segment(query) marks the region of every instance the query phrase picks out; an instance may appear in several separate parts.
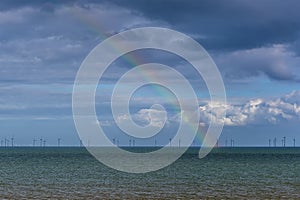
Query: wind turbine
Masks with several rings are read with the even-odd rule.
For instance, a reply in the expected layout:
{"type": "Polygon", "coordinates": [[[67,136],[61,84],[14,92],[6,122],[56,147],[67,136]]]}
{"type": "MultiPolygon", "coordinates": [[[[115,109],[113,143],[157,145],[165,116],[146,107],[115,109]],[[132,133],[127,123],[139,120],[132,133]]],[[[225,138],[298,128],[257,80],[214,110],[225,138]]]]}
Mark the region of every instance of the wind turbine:
{"type": "Polygon", "coordinates": [[[9,146],[9,141],[6,137],[5,140],[5,147],[9,146]]]}
{"type": "Polygon", "coordinates": [[[12,135],[11,141],[11,145],[13,148],[14,144],[14,137],[12,135]]]}
{"type": "Polygon", "coordinates": [[[296,144],[296,139],[294,137],[293,141],[293,145],[295,148],[296,144]]]}
{"type": "Polygon", "coordinates": [[[58,138],[58,147],[60,147],[61,139],[62,138],[58,138]]]}

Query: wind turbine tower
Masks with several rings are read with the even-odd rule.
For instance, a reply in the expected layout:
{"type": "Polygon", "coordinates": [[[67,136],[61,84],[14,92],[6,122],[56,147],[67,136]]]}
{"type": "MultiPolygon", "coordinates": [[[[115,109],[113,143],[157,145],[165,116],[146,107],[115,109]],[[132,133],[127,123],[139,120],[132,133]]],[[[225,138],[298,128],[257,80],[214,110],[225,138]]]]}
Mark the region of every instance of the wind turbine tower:
{"type": "Polygon", "coordinates": [[[58,147],[60,147],[61,139],[62,138],[58,138],[58,147]]]}
{"type": "Polygon", "coordinates": [[[14,144],[14,137],[12,137],[11,140],[11,145],[13,148],[14,144]]]}

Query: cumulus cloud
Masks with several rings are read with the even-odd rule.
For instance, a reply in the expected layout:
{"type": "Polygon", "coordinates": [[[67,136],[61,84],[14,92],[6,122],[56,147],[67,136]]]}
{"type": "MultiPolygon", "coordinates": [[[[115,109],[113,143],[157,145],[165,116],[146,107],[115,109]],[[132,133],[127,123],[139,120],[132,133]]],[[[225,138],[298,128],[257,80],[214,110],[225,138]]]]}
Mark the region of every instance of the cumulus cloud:
{"type": "Polygon", "coordinates": [[[134,117],[134,119],[142,123],[146,124],[150,124],[151,126],[160,127],[162,128],[164,125],[165,120],[166,112],[165,110],[159,110],[151,108],[152,109],[142,109],[137,112],[134,117]]]}
{"type": "Polygon", "coordinates": [[[112,122],[108,120],[100,120],[96,121],[96,124],[102,126],[111,126],[112,124],[112,122]]]}
{"type": "Polygon", "coordinates": [[[210,123],[210,121],[222,122],[226,125],[231,126],[240,126],[250,124],[257,124],[270,123],[275,124],[281,121],[295,119],[300,119],[300,91],[295,91],[291,93],[280,98],[270,100],[266,100],[258,98],[249,101],[244,104],[238,105],[229,105],[231,104],[224,105],[213,103],[208,103],[199,107],[201,117],[200,121],[206,124],[210,123]],[[225,106],[227,114],[225,118],[220,119],[217,115],[220,109],[224,109],[225,106]]]}
{"type": "Polygon", "coordinates": [[[146,126],[147,125],[159,128],[162,128],[165,124],[165,122],[168,123],[166,120],[166,111],[162,109],[152,108],[148,109],[144,108],[138,111],[131,116],[127,115],[126,114],[117,116],[117,122],[120,123],[130,123],[130,120],[133,119],[133,121],[142,126],[146,126]]]}
{"type": "MultiPolygon", "coordinates": [[[[200,118],[200,126],[207,126],[210,122],[219,123],[224,123],[225,126],[242,126],[252,124],[252,125],[269,124],[275,124],[289,120],[300,120],[300,89],[299,91],[295,91],[282,97],[275,99],[267,100],[260,98],[250,100],[242,104],[223,104],[216,102],[206,102],[199,106],[200,118]],[[221,118],[222,114],[226,109],[226,116],[221,118]]],[[[141,109],[131,116],[134,121],[142,125],[147,125],[149,124],[156,127],[163,127],[164,123],[166,111],[150,108],[152,109],[141,109]]],[[[171,114],[166,123],[178,123],[180,120],[180,112],[171,114]]],[[[123,123],[127,122],[131,118],[127,115],[121,115],[117,117],[118,122],[123,123]]]]}

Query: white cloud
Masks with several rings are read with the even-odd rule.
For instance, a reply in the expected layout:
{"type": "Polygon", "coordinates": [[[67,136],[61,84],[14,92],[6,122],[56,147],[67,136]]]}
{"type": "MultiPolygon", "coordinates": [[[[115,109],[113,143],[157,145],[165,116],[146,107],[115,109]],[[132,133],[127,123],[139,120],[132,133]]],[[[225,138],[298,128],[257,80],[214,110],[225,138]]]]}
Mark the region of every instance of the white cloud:
{"type": "Polygon", "coordinates": [[[97,124],[101,126],[110,126],[113,124],[108,120],[100,120],[96,121],[96,125],[97,124]]]}
{"type": "MultiPolygon", "coordinates": [[[[144,108],[142,109],[141,109],[137,112],[131,116],[134,121],[138,124],[142,126],[146,126],[147,125],[154,127],[162,128],[164,126],[165,122],[168,123],[166,120],[166,111],[161,109],[152,108],[148,109],[144,108]]],[[[117,122],[120,123],[130,123],[130,116],[126,115],[121,115],[117,116],[117,122]]]]}
{"type": "MultiPolygon", "coordinates": [[[[280,98],[270,100],[266,100],[259,98],[250,100],[243,104],[223,104],[216,102],[211,102],[209,101],[199,106],[200,118],[200,126],[207,126],[210,122],[218,123],[223,123],[227,126],[241,126],[249,124],[275,124],[287,120],[300,120],[300,89],[299,91],[295,91],[280,98]],[[226,111],[226,117],[220,118],[225,109],[226,111]]],[[[152,109],[142,109],[132,115],[132,119],[139,124],[145,125],[149,124],[158,127],[162,127],[164,123],[164,116],[166,111],[159,110],[150,108],[152,109]]],[[[180,113],[175,113],[166,122],[168,123],[172,122],[178,123],[180,119],[180,113]]],[[[116,117],[118,121],[123,123],[131,119],[126,115],[116,117]]]]}
{"type": "Polygon", "coordinates": [[[300,119],[300,89],[299,91],[295,91],[281,98],[270,100],[259,99],[261,98],[251,100],[241,105],[221,105],[213,103],[208,103],[204,105],[199,107],[200,115],[200,122],[207,124],[211,121],[224,122],[225,125],[232,126],[239,126],[249,124],[255,124],[270,123],[274,124],[284,120],[300,119]],[[219,110],[225,108],[227,113],[225,118],[219,119],[217,113],[218,115],[219,110]]]}
{"type": "Polygon", "coordinates": [[[134,119],[140,122],[148,124],[155,127],[160,127],[161,129],[164,125],[165,120],[166,112],[165,110],[159,110],[151,108],[152,109],[142,109],[138,111],[139,112],[135,114],[134,119]]]}

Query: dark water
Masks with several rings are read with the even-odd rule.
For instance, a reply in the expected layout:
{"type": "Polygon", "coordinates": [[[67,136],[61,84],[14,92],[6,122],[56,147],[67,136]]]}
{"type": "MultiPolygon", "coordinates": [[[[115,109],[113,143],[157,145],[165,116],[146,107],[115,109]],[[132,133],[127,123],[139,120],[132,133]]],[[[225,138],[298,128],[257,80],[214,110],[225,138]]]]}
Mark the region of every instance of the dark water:
{"type": "Polygon", "coordinates": [[[158,171],[145,174],[130,174],[116,171],[105,166],[95,159],[83,148],[22,148],[0,148],[0,199],[102,199],[205,199],[209,198],[216,199],[236,198],[245,199],[276,199],[280,198],[295,199],[300,199],[300,148],[220,148],[216,149],[204,159],[197,159],[197,149],[193,149],[184,155],[176,162],[168,167],[158,171]]]}

